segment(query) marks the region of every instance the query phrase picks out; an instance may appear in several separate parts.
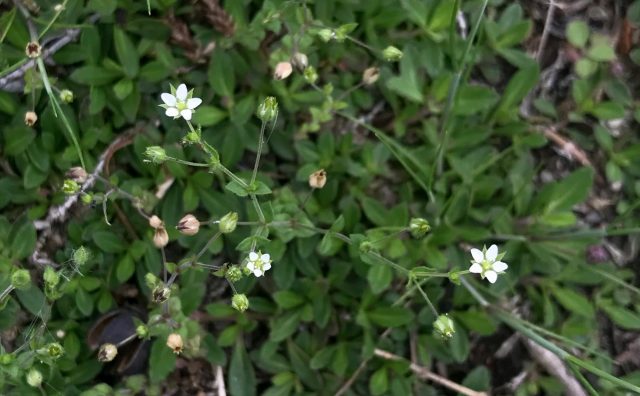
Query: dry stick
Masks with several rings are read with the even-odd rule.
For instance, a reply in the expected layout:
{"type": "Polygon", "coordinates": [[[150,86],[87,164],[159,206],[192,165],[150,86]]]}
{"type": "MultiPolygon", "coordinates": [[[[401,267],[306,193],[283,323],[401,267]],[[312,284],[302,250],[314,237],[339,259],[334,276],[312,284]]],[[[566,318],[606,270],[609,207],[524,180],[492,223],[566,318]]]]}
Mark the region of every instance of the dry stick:
{"type": "Polygon", "coordinates": [[[574,159],[574,158],[584,166],[592,167],[592,164],[585,152],[573,142],[557,133],[554,127],[545,127],[543,131],[544,136],[552,141],[559,146],[560,150],[566,154],[570,159],[574,159]]]}
{"type": "MultiPolygon", "coordinates": [[[[487,392],[479,392],[466,387],[434,373],[428,369],[412,362],[409,367],[416,375],[423,379],[429,380],[445,387],[449,389],[467,396],[487,396],[487,392]]],[[[402,357],[391,353],[387,351],[376,348],[374,351],[374,355],[387,360],[398,361],[406,360],[402,357]]]]}
{"type": "Polygon", "coordinates": [[[50,208],[45,220],[37,220],[33,223],[43,230],[38,239],[34,252],[29,259],[33,264],[58,266],[50,259],[47,254],[42,251],[47,241],[53,236],[54,231],[52,226],[56,223],[64,223],[69,215],[70,209],[77,203],[80,196],[83,192],[90,189],[95,183],[104,168],[106,159],[109,158],[112,150],[117,147],[124,141],[131,138],[141,127],[137,126],[122,134],[115,140],[111,143],[100,157],[99,161],[94,170],[87,178],[86,182],[82,186],[80,191],[73,195],[68,196],[63,204],[50,208]],[[44,224],[48,225],[43,228],[44,224]]]}
{"type": "Polygon", "coordinates": [[[548,9],[542,34],[536,54],[536,61],[540,64],[542,54],[548,40],[549,35],[551,26],[552,25],[556,7],[554,0],[550,0],[548,9]]]}
{"type": "Polygon", "coordinates": [[[215,379],[214,386],[216,387],[217,393],[218,396],[226,396],[226,390],[223,372],[221,366],[216,366],[215,375],[215,379]]]}
{"type": "Polygon", "coordinates": [[[528,338],[522,337],[522,341],[529,351],[534,360],[544,367],[546,371],[560,381],[564,385],[567,396],[587,396],[586,392],[578,381],[569,370],[565,364],[557,355],[534,342],[528,338]]]}

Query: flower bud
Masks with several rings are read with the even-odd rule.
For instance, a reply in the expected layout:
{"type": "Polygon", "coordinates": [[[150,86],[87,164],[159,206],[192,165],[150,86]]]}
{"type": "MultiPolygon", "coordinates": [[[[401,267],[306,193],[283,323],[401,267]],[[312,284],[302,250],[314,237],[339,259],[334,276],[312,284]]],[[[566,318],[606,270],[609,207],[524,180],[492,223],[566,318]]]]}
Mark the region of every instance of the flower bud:
{"type": "Polygon", "coordinates": [[[37,122],[38,118],[37,114],[33,111],[29,111],[25,113],[25,116],[24,121],[26,126],[32,127],[37,122]]]}
{"type": "Polygon", "coordinates": [[[292,66],[290,62],[280,62],[275,66],[273,77],[277,80],[282,80],[290,76],[293,70],[292,66]]]}
{"type": "Polygon", "coordinates": [[[154,245],[158,248],[162,248],[166,246],[168,244],[169,238],[168,234],[165,228],[161,227],[156,229],[154,234],[153,241],[154,245]]]}
{"type": "Polygon", "coordinates": [[[73,92],[67,89],[65,89],[61,91],[59,95],[60,100],[66,103],[71,103],[73,102],[74,96],[73,92]]]}
{"type": "Polygon", "coordinates": [[[412,218],[410,222],[409,229],[412,236],[417,239],[424,237],[431,229],[429,222],[423,218],[412,218]]]}
{"type": "Polygon", "coordinates": [[[102,362],[111,362],[115,358],[118,353],[118,351],[117,347],[113,344],[109,343],[106,343],[101,345],[97,356],[99,361],[102,362]]]}
{"type": "Polygon", "coordinates": [[[151,273],[147,273],[144,278],[145,282],[145,283],[149,288],[150,289],[154,289],[160,282],[160,281],[157,276],[151,273]]]}
{"type": "Polygon", "coordinates": [[[167,301],[169,299],[171,292],[169,288],[164,286],[165,285],[158,285],[153,289],[152,294],[152,298],[153,302],[158,303],[163,303],[167,301]]]}
{"type": "Polygon", "coordinates": [[[386,61],[393,62],[398,61],[402,58],[403,54],[404,53],[397,48],[393,46],[387,46],[383,51],[383,57],[386,61]]]}
{"type": "Polygon", "coordinates": [[[65,337],[66,333],[63,329],[59,329],[55,332],[55,336],[59,339],[63,339],[65,337]]]}
{"type": "Polygon", "coordinates": [[[176,227],[183,235],[191,236],[197,234],[199,230],[200,223],[196,217],[190,214],[187,214],[181,219],[176,227]]]}
{"type": "Polygon", "coordinates": [[[318,36],[320,37],[322,41],[327,42],[334,38],[335,36],[335,32],[334,32],[330,29],[321,29],[321,30],[317,32],[318,36]]]}
{"type": "Polygon", "coordinates": [[[324,187],[327,181],[326,172],[324,169],[320,169],[310,175],[308,180],[309,184],[310,187],[316,189],[320,189],[324,187]]]}
{"type": "Polygon", "coordinates": [[[30,41],[27,45],[25,49],[25,52],[28,57],[32,59],[39,57],[41,54],[41,47],[39,43],[34,41],[30,41]]]}
{"type": "Polygon", "coordinates": [[[81,246],[73,252],[72,256],[72,260],[76,267],[80,267],[87,263],[90,257],[90,251],[86,248],[83,246],[81,246]]]}
{"type": "Polygon", "coordinates": [[[300,71],[304,71],[304,70],[308,65],[308,58],[306,54],[298,52],[296,52],[293,56],[291,60],[292,65],[298,70],[300,71]]]}
{"type": "Polygon", "coordinates": [[[48,266],[47,266],[45,270],[43,275],[43,279],[46,285],[50,287],[54,287],[57,286],[60,280],[60,276],[52,267],[48,266]]]}
{"type": "Polygon", "coordinates": [[[450,338],[454,335],[455,331],[454,324],[447,314],[439,316],[433,324],[434,330],[438,336],[446,339],[450,338]]]}
{"type": "Polygon", "coordinates": [[[275,119],[278,113],[278,105],[277,101],[275,97],[269,96],[260,104],[258,108],[257,115],[263,122],[267,122],[271,121],[275,119]]]}
{"type": "Polygon", "coordinates": [[[306,81],[310,84],[314,84],[317,80],[318,79],[318,75],[314,67],[312,66],[308,66],[304,71],[304,77],[306,81]]]}
{"type": "Polygon", "coordinates": [[[183,342],[182,338],[179,334],[175,333],[173,333],[168,336],[166,344],[168,347],[172,349],[175,354],[178,354],[182,352],[183,348],[183,342]]]}
{"type": "Polygon", "coordinates": [[[229,212],[219,220],[219,231],[224,234],[233,232],[237,226],[238,216],[237,212],[229,212]]]}
{"type": "Polygon", "coordinates": [[[39,388],[41,385],[43,378],[42,373],[38,370],[32,367],[26,375],[26,381],[28,385],[35,388],[39,388]]]}
{"type": "Polygon", "coordinates": [[[66,172],[65,176],[66,178],[74,181],[80,184],[84,184],[86,182],[88,175],[84,168],[80,167],[72,167],[66,172]]]}
{"type": "Polygon", "coordinates": [[[360,243],[359,248],[360,252],[363,253],[369,253],[375,250],[373,244],[369,241],[364,241],[360,243]]]}
{"type": "Polygon", "coordinates": [[[161,164],[168,159],[166,152],[162,147],[158,146],[150,146],[146,148],[146,149],[144,154],[147,162],[151,162],[157,164],[161,164]]]}
{"type": "Polygon", "coordinates": [[[228,268],[225,273],[225,277],[228,281],[233,283],[238,281],[243,278],[243,273],[241,269],[238,265],[233,265],[228,268]]]}
{"type": "Polygon", "coordinates": [[[80,196],[81,201],[85,204],[88,205],[92,204],[93,202],[93,195],[89,193],[83,192],[80,196]]]}
{"type": "Polygon", "coordinates": [[[30,287],[31,281],[31,277],[29,271],[25,269],[18,269],[12,274],[11,279],[11,285],[16,289],[26,289],[30,287]]]}
{"type": "Polygon", "coordinates": [[[232,307],[240,312],[243,312],[247,310],[249,306],[249,301],[245,294],[235,294],[232,298],[232,307]]]}
{"type": "Polygon", "coordinates": [[[59,3],[54,6],[54,10],[56,13],[60,13],[61,12],[65,9],[64,5],[59,3]]]}
{"type": "Polygon", "coordinates": [[[5,354],[0,354],[0,365],[8,365],[12,363],[15,359],[15,357],[13,354],[7,353],[3,353],[5,354]]]}
{"type": "Polygon", "coordinates": [[[64,353],[64,349],[59,343],[55,342],[47,344],[42,352],[50,357],[54,359],[57,359],[61,357],[64,353]]]}
{"type": "Polygon", "coordinates": [[[136,334],[139,338],[144,339],[148,337],[149,335],[149,331],[147,326],[143,324],[141,324],[136,327],[136,334]]]}
{"type": "Polygon", "coordinates": [[[201,141],[201,135],[199,131],[200,130],[192,130],[187,133],[183,139],[183,143],[188,144],[199,144],[201,141]]]}
{"type": "Polygon", "coordinates": [[[163,223],[161,219],[157,216],[156,215],[152,215],[149,219],[149,224],[153,229],[157,229],[161,227],[163,227],[163,223]]]}
{"type": "Polygon", "coordinates": [[[70,195],[72,195],[76,193],[80,190],[80,186],[79,185],[76,181],[69,179],[65,179],[63,183],[62,190],[65,194],[70,195]]]}
{"type": "Polygon", "coordinates": [[[363,73],[362,80],[363,83],[368,86],[372,85],[378,80],[379,76],[379,69],[376,67],[371,67],[366,69],[365,69],[363,73]]]}

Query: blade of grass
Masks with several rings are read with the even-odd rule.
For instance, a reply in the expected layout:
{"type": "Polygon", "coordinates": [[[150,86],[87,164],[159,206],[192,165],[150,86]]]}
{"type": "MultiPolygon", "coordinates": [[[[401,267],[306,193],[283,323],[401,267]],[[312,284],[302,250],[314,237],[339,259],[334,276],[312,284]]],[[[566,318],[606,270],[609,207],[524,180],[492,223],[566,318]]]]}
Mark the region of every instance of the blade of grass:
{"type": "Polygon", "coordinates": [[[53,92],[52,88],[50,84],[44,63],[40,56],[37,60],[38,68],[46,91],[52,104],[55,116],[60,117],[76,150],[81,163],[82,167],[86,168],[80,145],[74,132],[63,110],[60,105],[56,96],[53,92]]]}
{"type": "MultiPolygon", "coordinates": [[[[440,143],[438,147],[435,161],[432,167],[431,174],[428,184],[430,190],[435,179],[436,172],[441,172],[443,164],[444,151],[447,142],[451,118],[451,113],[454,107],[460,85],[468,67],[467,63],[467,59],[471,50],[474,41],[477,34],[489,1],[484,0],[477,18],[467,40],[465,48],[460,60],[457,64],[458,69],[454,77],[449,90],[447,100],[443,114],[443,118],[440,130],[440,143]]],[[[454,16],[452,23],[456,20],[454,16]]]]}

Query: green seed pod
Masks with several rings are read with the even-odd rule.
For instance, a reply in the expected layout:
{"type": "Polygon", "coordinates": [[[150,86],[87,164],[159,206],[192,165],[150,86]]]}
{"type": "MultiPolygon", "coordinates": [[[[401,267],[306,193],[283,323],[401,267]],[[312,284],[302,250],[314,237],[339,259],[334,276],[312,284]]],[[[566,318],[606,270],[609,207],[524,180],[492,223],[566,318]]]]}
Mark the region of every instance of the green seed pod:
{"type": "Polygon", "coordinates": [[[413,218],[410,222],[409,229],[411,234],[414,238],[419,239],[425,236],[431,229],[429,222],[423,218],[413,218]]]}
{"type": "Polygon", "coordinates": [[[439,316],[433,324],[434,330],[436,334],[443,338],[448,339],[452,337],[455,333],[454,323],[447,314],[439,316]]]}
{"type": "Polygon", "coordinates": [[[278,105],[277,101],[275,97],[269,96],[260,104],[258,108],[257,113],[258,118],[265,122],[269,122],[275,119],[278,113],[278,105]]]}
{"type": "Polygon", "coordinates": [[[73,263],[78,267],[80,267],[86,264],[90,257],[90,251],[86,248],[83,246],[81,246],[73,252],[72,259],[73,263]]]}
{"type": "Polygon", "coordinates": [[[308,66],[304,71],[304,77],[306,81],[310,84],[314,84],[317,80],[318,79],[318,75],[314,67],[312,66],[308,66]]]}
{"type": "Polygon", "coordinates": [[[11,284],[14,288],[19,289],[26,289],[30,286],[31,282],[31,277],[29,271],[24,269],[18,269],[12,274],[11,279],[11,284]]]}
{"type": "Polygon", "coordinates": [[[383,51],[383,57],[386,61],[393,62],[399,61],[402,57],[404,53],[397,48],[393,46],[387,46],[383,51]]]}
{"type": "Polygon", "coordinates": [[[58,285],[60,278],[59,274],[52,268],[48,266],[47,266],[44,271],[43,278],[47,286],[52,287],[54,287],[58,285]]]}
{"type": "Polygon", "coordinates": [[[136,333],[138,337],[142,339],[146,339],[149,335],[149,330],[147,326],[143,324],[136,326],[136,333]]]}
{"type": "Polygon", "coordinates": [[[234,266],[229,267],[225,273],[225,278],[229,281],[233,283],[234,283],[240,280],[243,276],[243,272],[241,268],[237,265],[232,265],[234,266]]]}
{"type": "Polygon", "coordinates": [[[32,367],[26,375],[26,381],[31,387],[38,388],[40,387],[43,379],[42,373],[38,370],[32,367]]]}
{"type": "Polygon", "coordinates": [[[72,103],[74,99],[74,96],[73,92],[67,89],[63,89],[59,94],[60,100],[66,103],[72,103]]]}
{"type": "Polygon", "coordinates": [[[157,164],[161,164],[168,159],[166,152],[162,147],[158,146],[150,146],[146,148],[146,149],[144,154],[147,162],[151,162],[157,164]]]}
{"type": "Polygon", "coordinates": [[[43,349],[45,350],[43,352],[48,356],[54,359],[57,359],[64,355],[64,348],[59,343],[55,342],[47,344],[43,349]]]}
{"type": "Polygon", "coordinates": [[[72,195],[76,193],[80,190],[80,186],[76,181],[69,179],[65,179],[63,183],[62,190],[65,194],[70,195],[72,195]]]}
{"type": "Polygon", "coordinates": [[[219,231],[224,234],[233,232],[237,226],[238,216],[237,212],[230,212],[222,217],[219,222],[219,231]]]}
{"type": "Polygon", "coordinates": [[[232,307],[240,312],[243,312],[247,310],[249,306],[249,301],[245,294],[235,294],[232,298],[232,307]]]}

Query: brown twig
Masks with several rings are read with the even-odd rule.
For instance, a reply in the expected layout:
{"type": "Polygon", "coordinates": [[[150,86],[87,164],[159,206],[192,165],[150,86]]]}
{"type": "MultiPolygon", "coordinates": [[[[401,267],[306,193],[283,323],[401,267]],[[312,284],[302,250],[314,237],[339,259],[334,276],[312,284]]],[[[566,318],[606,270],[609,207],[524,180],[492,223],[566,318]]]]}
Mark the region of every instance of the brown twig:
{"type": "Polygon", "coordinates": [[[95,184],[104,168],[107,159],[112,155],[113,151],[125,141],[132,139],[135,134],[142,130],[142,123],[128,130],[123,133],[110,144],[101,156],[93,172],[90,174],[78,193],[68,196],[62,204],[50,208],[45,220],[37,220],[33,223],[42,231],[37,241],[36,246],[30,260],[33,264],[44,265],[56,265],[43,250],[47,242],[54,234],[54,230],[53,225],[58,224],[65,223],[69,215],[71,208],[77,203],[80,196],[83,192],[90,189],[95,184]]]}
{"type": "Polygon", "coordinates": [[[216,388],[217,392],[217,396],[226,396],[226,390],[223,372],[221,366],[216,366],[215,373],[215,380],[214,385],[216,388]]]}
{"type": "Polygon", "coordinates": [[[228,37],[232,36],[235,32],[235,24],[232,17],[224,9],[220,4],[218,0],[200,0],[199,2],[203,5],[204,11],[204,16],[211,25],[219,32],[228,37]]]}
{"type": "MultiPolygon", "coordinates": [[[[487,392],[479,392],[459,384],[434,373],[428,369],[412,362],[409,367],[411,371],[419,377],[423,379],[431,381],[449,389],[467,396],[487,396],[487,392]]],[[[402,357],[391,353],[387,351],[376,348],[374,351],[374,355],[387,360],[398,361],[406,360],[402,357]]]]}
{"type": "Polygon", "coordinates": [[[578,146],[573,142],[567,138],[560,135],[553,126],[545,127],[542,132],[545,136],[557,145],[562,153],[566,155],[570,159],[575,159],[584,166],[592,167],[592,164],[585,152],[578,146]]]}
{"type": "Polygon", "coordinates": [[[523,342],[529,351],[534,360],[544,367],[546,371],[560,381],[564,385],[566,393],[565,394],[569,396],[587,396],[586,392],[578,381],[572,374],[561,359],[552,352],[539,345],[533,341],[525,337],[521,337],[523,342]]]}

